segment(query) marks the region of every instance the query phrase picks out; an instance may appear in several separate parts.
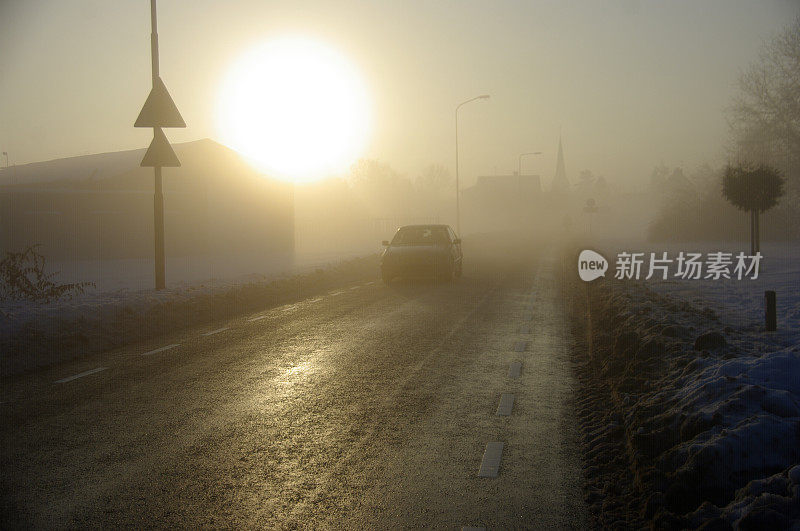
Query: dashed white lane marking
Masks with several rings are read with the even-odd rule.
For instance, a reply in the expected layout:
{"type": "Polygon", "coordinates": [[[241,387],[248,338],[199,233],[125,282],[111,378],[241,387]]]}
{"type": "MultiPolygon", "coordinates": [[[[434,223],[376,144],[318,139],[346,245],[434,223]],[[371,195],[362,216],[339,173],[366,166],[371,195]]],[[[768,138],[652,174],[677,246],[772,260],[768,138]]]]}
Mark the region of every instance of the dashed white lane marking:
{"type": "Polygon", "coordinates": [[[142,353],[142,356],[147,356],[165,351],[171,349],[180,345],[181,344],[171,344],[166,346],[155,349],[142,353]]]}
{"type": "Polygon", "coordinates": [[[514,400],[514,395],[509,393],[502,393],[500,401],[495,415],[502,416],[510,416],[513,408],[514,400]]]}
{"type": "Polygon", "coordinates": [[[348,289],[353,290],[361,289],[363,287],[359,285],[355,285],[357,286],[353,286],[348,289]]]}
{"type": "Polygon", "coordinates": [[[527,341],[517,341],[514,346],[514,350],[517,352],[523,352],[527,350],[528,345],[527,341]]]}
{"type": "Polygon", "coordinates": [[[212,335],[225,331],[229,329],[229,327],[224,327],[218,329],[207,332],[202,334],[204,336],[208,336],[212,335]]]}
{"type": "Polygon", "coordinates": [[[522,363],[517,361],[510,364],[508,372],[508,378],[519,378],[521,371],[522,363]]]}
{"type": "Polygon", "coordinates": [[[489,442],[486,446],[479,472],[479,477],[497,477],[499,473],[499,469],[501,461],[504,444],[503,442],[489,442]]]}
{"type": "Polygon", "coordinates": [[[373,281],[369,281],[371,282],[366,282],[364,285],[366,286],[373,285],[376,283],[373,281]]]}
{"type": "Polygon", "coordinates": [[[322,297],[319,297],[312,299],[307,302],[312,303],[318,302],[322,300],[322,297]]]}
{"type": "Polygon", "coordinates": [[[344,293],[344,290],[340,290],[338,291],[337,291],[330,293],[330,296],[336,296],[344,293]]]}
{"type": "Polygon", "coordinates": [[[58,380],[54,383],[66,383],[74,380],[80,378],[93,374],[100,372],[107,369],[107,367],[100,367],[93,369],[71,376],[58,380]]]}
{"type": "Polygon", "coordinates": [[[265,315],[260,315],[262,316],[259,316],[247,319],[248,322],[252,322],[264,319],[268,316],[265,315]]]}

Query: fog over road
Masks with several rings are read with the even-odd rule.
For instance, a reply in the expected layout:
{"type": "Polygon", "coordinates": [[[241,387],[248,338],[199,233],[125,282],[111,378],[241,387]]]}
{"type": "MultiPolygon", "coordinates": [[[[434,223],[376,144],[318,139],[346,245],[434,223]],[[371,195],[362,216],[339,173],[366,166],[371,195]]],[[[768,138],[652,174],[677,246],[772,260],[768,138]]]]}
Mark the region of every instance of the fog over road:
{"type": "Polygon", "coordinates": [[[582,499],[582,466],[571,402],[576,392],[569,365],[569,333],[555,283],[556,270],[552,258],[531,253],[499,269],[489,260],[477,261],[465,243],[465,276],[454,283],[400,282],[390,287],[368,280],[319,297],[197,329],[185,330],[153,342],[56,367],[6,383],[2,405],[2,523],[52,527],[99,526],[264,527],[451,527],[471,526],[586,527],[588,521],[582,499]],[[498,477],[478,477],[488,442],[503,442],[498,477]],[[509,415],[497,415],[503,393],[514,396],[509,415]],[[521,362],[519,375],[514,375],[513,362],[521,362]]]}

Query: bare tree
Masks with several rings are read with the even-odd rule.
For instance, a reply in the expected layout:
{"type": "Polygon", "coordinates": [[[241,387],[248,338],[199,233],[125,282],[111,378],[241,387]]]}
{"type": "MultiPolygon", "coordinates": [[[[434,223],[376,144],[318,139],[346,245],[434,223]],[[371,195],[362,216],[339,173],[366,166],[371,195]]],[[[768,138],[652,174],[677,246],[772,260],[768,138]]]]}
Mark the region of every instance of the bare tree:
{"type": "Polygon", "coordinates": [[[416,203],[414,199],[414,190],[411,181],[405,176],[398,173],[389,165],[374,159],[360,159],[351,168],[349,181],[356,196],[360,197],[366,207],[376,215],[380,212],[388,213],[393,216],[406,215],[415,215],[416,203]]]}
{"type": "Polygon", "coordinates": [[[759,60],[742,73],[739,79],[739,92],[728,111],[729,121],[734,140],[733,151],[736,158],[770,164],[779,167],[784,167],[790,191],[795,189],[797,160],[800,129],[800,15],[780,35],[762,49],[759,60]]]}
{"type": "Polygon", "coordinates": [[[439,164],[431,164],[426,166],[420,175],[416,177],[415,182],[417,189],[423,192],[438,194],[444,189],[448,189],[453,181],[451,174],[445,167],[439,164]]]}

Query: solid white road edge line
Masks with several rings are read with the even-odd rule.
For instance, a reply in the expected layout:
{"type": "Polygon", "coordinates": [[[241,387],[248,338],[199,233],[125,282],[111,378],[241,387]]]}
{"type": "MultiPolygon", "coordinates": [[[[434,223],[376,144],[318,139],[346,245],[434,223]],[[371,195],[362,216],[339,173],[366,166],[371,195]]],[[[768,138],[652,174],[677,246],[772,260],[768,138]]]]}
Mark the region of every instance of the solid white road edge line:
{"type": "Polygon", "coordinates": [[[140,355],[144,356],[147,356],[165,351],[171,349],[180,345],[181,344],[171,344],[166,346],[155,349],[145,352],[140,355]]]}
{"type": "Polygon", "coordinates": [[[207,332],[202,334],[204,336],[209,336],[229,329],[229,327],[224,327],[218,329],[207,332]]]}
{"type": "Polygon", "coordinates": [[[107,369],[107,367],[97,367],[99,368],[92,369],[75,375],[58,380],[54,383],[66,383],[82,377],[97,373],[107,369]]]}

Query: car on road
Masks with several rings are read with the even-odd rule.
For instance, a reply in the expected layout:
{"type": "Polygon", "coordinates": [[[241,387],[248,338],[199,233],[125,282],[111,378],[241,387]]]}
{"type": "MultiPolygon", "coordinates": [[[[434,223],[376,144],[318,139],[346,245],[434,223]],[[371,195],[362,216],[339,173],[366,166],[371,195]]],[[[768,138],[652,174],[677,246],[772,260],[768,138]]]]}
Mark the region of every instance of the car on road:
{"type": "Polygon", "coordinates": [[[399,228],[391,241],[382,241],[385,248],[380,259],[381,274],[384,282],[389,283],[397,277],[413,277],[432,276],[440,280],[448,281],[455,277],[460,277],[462,273],[462,256],[461,241],[450,226],[441,224],[434,225],[408,225],[399,228]]]}

